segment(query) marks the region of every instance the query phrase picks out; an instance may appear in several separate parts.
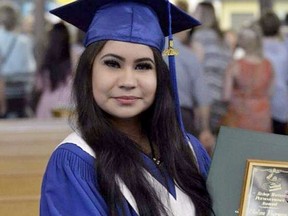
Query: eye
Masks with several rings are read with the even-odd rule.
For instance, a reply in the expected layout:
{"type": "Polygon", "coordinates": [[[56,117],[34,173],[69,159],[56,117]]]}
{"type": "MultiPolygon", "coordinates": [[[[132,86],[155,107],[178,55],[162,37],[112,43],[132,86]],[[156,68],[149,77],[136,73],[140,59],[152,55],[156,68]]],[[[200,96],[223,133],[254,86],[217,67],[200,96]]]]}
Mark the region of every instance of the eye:
{"type": "Polygon", "coordinates": [[[150,63],[138,63],[135,68],[137,70],[149,70],[153,69],[153,65],[150,63]]]}
{"type": "Polygon", "coordinates": [[[119,62],[116,62],[118,61],[111,59],[107,59],[109,60],[104,60],[104,64],[109,67],[114,68],[120,68],[120,66],[119,62]]]}

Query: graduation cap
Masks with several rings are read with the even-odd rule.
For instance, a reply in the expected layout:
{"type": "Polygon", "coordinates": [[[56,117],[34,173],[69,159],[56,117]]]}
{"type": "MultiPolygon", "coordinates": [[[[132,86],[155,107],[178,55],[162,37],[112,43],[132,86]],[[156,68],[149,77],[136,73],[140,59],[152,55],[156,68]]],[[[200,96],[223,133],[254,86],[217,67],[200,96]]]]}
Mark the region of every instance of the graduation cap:
{"type": "Polygon", "coordinates": [[[199,22],[189,15],[169,2],[169,0],[79,0],[50,11],[53,14],[59,17],[69,23],[86,32],[86,38],[84,43],[85,47],[94,42],[102,40],[117,40],[127,42],[138,43],[154,47],[163,52],[165,41],[165,36],[169,37],[168,49],[164,51],[169,57],[169,63],[170,75],[172,80],[178,120],[184,133],[184,128],[181,118],[175,70],[175,60],[174,58],[175,52],[173,48],[173,34],[191,28],[200,24],[199,22]]]}
{"type": "Polygon", "coordinates": [[[169,0],[79,0],[55,9],[50,12],[87,33],[86,34],[85,47],[96,41],[110,39],[130,42],[141,43],[155,47],[162,51],[164,47],[164,37],[193,27],[200,24],[198,21],[175,6],[169,3],[169,0]],[[168,7],[171,5],[171,12],[168,11],[168,7]],[[170,15],[172,19],[172,23],[169,17],[170,15]]]}

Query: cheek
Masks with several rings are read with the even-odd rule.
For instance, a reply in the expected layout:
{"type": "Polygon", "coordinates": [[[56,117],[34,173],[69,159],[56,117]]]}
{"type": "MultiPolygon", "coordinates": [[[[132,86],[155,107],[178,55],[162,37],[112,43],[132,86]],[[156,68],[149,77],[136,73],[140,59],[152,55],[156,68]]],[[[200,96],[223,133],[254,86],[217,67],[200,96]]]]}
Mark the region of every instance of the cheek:
{"type": "Polygon", "coordinates": [[[97,104],[99,104],[101,96],[100,92],[101,92],[98,85],[98,82],[93,80],[92,82],[93,96],[94,99],[97,104]]]}
{"type": "Polygon", "coordinates": [[[92,77],[92,85],[93,95],[94,99],[97,104],[101,103],[101,102],[103,95],[104,91],[105,93],[105,85],[102,84],[106,82],[103,82],[103,78],[101,79],[99,78],[101,78],[97,73],[93,72],[92,77]]]}
{"type": "Polygon", "coordinates": [[[97,75],[96,76],[94,72],[93,71],[92,78],[92,82],[93,96],[95,97],[96,92],[98,91],[99,85],[97,75]]]}
{"type": "Polygon", "coordinates": [[[157,85],[157,80],[156,76],[154,77],[149,78],[151,79],[146,79],[145,82],[145,87],[147,95],[148,95],[154,98],[156,93],[157,85]]]}
{"type": "Polygon", "coordinates": [[[155,96],[157,87],[157,81],[155,80],[151,85],[151,91],[152,91],[154,96],[155,96]]]}

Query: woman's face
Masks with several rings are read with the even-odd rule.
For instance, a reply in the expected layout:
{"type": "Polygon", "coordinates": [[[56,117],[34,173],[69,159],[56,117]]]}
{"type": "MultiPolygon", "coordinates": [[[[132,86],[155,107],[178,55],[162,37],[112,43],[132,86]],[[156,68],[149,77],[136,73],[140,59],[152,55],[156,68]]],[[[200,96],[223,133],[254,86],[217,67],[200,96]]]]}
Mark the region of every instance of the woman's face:
{"type": "Polygon", "coordinates": [[[100,108],[112,116],[117,119],[129,119],[137,117],[141,113],[150,107],[154,100],[157,84],[155,59],[152,50],[147,46],[143,45],[117,41],[108,41],[100,52],[96,57],[93,64],[92,79],[93,95],[96,102],[100,108]]]}

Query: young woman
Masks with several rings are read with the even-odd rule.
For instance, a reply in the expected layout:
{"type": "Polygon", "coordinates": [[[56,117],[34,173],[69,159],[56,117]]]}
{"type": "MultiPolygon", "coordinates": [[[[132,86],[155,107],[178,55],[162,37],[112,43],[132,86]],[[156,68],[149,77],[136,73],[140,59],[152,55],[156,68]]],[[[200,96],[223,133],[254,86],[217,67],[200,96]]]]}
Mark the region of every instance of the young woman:
{"type": "Polygon", "coordinates": [[[238,38],[238,43],[245,53],[243,57],[231,63],[226,72],[223,91],[223,100],[229,102],[228,110],[224,118],[223,124],[232,127],[236,127],[250,130],[266,132],[271,132],[271,114],[270,97],[272,93],[272,88],[274,73],[272,65],[267,59],[263,57],[262,42],[262,36],[261,31],[257,25],[253,25],[251,26],[243,27],[239,33],[238,38]]]}
{"type": "Polygon", "coordinates": [[[60,22],[61,23],[54,24],[52,28],[49,33],[49,39],[48,46],[46,52],[44,56],[44,60],[42,64],[39,72],[36,77],[36,91],[41,91],[41,96],[39,100],[36,110],[36,117],[41,119],[53,117],[53,112],[63,110],[69,110],[70,98],[72,86],[72,67],[71,54],[70,35],[68,29],[64,23],[60,22]]]}
{"type": "Polygon", "coordinates": [[[271,63],[274,69],[275,73],[275,77],[274,82],[273,91],[270,102],[271,102],[272,124],[272,131],[277,134],[288,135],[288,73],[287,69],[288,65],[287,58],[288,60],[288,51],[280,32],[281,22],[276,13],[272,11],[267,11],[263,13],[259,20],[259,24],[262,30],[263,34],[263,49],[264,55],[271,63]]]}
{"type": "MultiPolygon", "coordinates": [[[[205,179],[209,163],[207,154],[199,142],[190,135],[184,135],[176,116],[175,107],[175,97],[173,93],[173,85],[170,79],[169,70],[162,57],[164,35],[154,11],[155,6],[162,8],[168,3],[161,0],[152,2],[146,1],[142,3],[122,1],[100,6],[86,34],[86,49],[82,55],[76,72],[74,84],[74,92],[76,108],[76,122],[77,129],[61,143],[54,152],[49,162],[43,181],[40,212],[41,215],[147,215],[156,216],[165,215],[184,216],[193,215],[206,216],[211,215],[212,209],[211,200],[205,184],[205,179]],[[125,31],[119,22],[128,24],[130,30],[125,31]],[[137,26],[137,32],[131,36],[131,30],[137,26]],[[146,30],[147,34],[140,34],[141,38],[134,35],[146,30]],[[95,29],[101,29],[100,34],[96,36],[95,29]],[[114,22],[107,26],[107,19],[114,22]],[[106,26],[104,34],[100,26],[106,26]],[[144,18],[149,22],[141,23],[144,18]],[[154,29],[153,36],[149,30],[154,29]],[[106,30],[111,27],[111,31],[106,30]]],[[[61,10],[62,15],[64,10],[71,10],[81,8],[87,14],[92,5],[85,1],[78,1],[61,10]]],[[[190,17],[190,24],[195,25],[196,21],[190,17]]],[[[177,8],[172,7],[172,15],[177,8]]]]}
{"type": "Polygon", "coordinates": [[[219,22],[216,15],[215,7],[211,1],[204,1],[197,4],[194,12],[194,16],[199,19],[202,25],[194,30],[192,32],[190,44],[193,50],[200,61],[204,69],[204,75],[206,80],[207,80],[209,96],[213,99],[210,108],[210,117],[209,121],[211,130],[213,134],[217,135],[219,131],[220,127],[220,120],[225,112],[226,108],[225,103],[223,103],[221,99],[221,95],[223,87],[223,80],[226,68],[231,59],[232,54],[229,48],[224,39],[222,30],[220,29],[219,22]]]}

